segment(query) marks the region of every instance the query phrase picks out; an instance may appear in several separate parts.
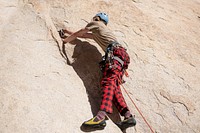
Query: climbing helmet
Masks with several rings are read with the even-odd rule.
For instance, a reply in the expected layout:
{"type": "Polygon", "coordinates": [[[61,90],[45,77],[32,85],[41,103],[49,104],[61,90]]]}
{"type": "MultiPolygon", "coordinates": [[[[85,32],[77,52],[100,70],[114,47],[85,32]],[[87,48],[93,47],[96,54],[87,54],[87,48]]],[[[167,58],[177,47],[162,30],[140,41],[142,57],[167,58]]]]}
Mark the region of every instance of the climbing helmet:
{"type": "Polygon", "coordinates": [[[108,19],[109,21],[108,16],[106,13],[100,12],[101,13],[97,13],[94,17],[98,17],[103,21],[104,21],[107,26],[108,23],[108,19]]]}

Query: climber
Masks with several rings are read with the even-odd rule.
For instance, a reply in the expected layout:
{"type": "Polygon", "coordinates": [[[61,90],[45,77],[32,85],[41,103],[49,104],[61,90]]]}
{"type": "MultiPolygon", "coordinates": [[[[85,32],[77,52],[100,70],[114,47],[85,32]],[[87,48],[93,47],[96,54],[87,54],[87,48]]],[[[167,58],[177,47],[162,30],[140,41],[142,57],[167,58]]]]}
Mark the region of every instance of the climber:
{"type": "Polygon", "coordinates": [[[127,69],[130,62],[130,60],[129,56],[126,51],[126,50],[122,45],[118,43],[116,38],[107,26],[108,22],[108,15],[104,13],[97,13],[93,18],[91,22],[86,25],[86,27],[76,32],[72,32],[66,29],[63,29],[59,31],[59,33],[64,43],[67,43],[77,38],[78,37],[83,38],[87,38],[95,40],[96,44],[97,42],[101,48],[105,51],[105,55],[100,63],[100,67],[102,71],[103,75],[102,79],[101,80],[101,88],[103,93],[100,108],[96,116],[89,120],[83,123],[83,126],[92,127],[103,127],[103,129],[106,125],[105,121],[107,117],[107,113],[110,114],[113,112],[112,106],[112,102],[116,106],[119,112],[123,117],[124,115],[124,120],[117,124],[119,125],[122,130],[136,125],[136,122],[129,109],[125,101],[120,88],[120,84],[122,83],[122,78],[126,69],[127,69]],[[62,37],[66,34],[65,33],[69,34],[69,36],[65,38],[62,37]]]}

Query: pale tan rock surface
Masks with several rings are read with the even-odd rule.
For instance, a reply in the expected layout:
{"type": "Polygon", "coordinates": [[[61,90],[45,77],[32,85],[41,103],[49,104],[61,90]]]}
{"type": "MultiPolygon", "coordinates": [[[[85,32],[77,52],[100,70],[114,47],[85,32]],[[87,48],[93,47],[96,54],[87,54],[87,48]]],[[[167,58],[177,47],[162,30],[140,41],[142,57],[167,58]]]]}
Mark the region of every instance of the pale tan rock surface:
{"type": "MultiPolygon", "coordinates": [[[[118,37],[118,38],[126,47],[131,57],[131,63],[128,71],[130,76],[124,85],[130,95],[154,130],[159,133],[200,133],[200,91],[200,0],[175,0],[119,0],[115,1],[107,0],[30,0],[0,0],[0,91],[0,133],[79,133],[83,132],[81,126],[82,122],[92,117],[98,110],[101,98],[99,85],[100,75],[98,68],[98,63],[103,53],[101,49],[96,45],[94,41],[81,39],[74,42],[77,45],[66,45],[66,52],[73,65],[68,65],[65,59],[60,55],[58,47],[62,43],[58,35],[57,30],[65,27],[75,31],[85,26],[97,12],[103,11],[109,14],[110,18],[109,26],[118,37]]],[[[148,133],[150,130],[129,99],[123,91],[126,100],[131,110],[136,117],[137,123],[136,127],[128,129],[126,133],[148,133]]],[[[110,117],[104,130],[90,132],[115,133],[121,132],[115,124],[121,117],[115,112],[110,117]]]]}

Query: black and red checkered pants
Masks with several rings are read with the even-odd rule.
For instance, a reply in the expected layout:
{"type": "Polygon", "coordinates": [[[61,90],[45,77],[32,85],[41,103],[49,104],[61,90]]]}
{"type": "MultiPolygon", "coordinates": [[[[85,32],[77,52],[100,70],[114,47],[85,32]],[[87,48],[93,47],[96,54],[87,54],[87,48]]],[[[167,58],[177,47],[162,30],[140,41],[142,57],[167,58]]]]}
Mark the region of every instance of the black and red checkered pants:
{"type": "Polygon", "coordinates": [[[107,63],[103,72],[103,77],[101,81],[101,87],[103,92],[102,97],[101,105],[100,106],[100,110],[102,110],[108,113],[112,113],[113,111],[112,105],[114,104],[118,110],[121,115],[124,116],[125,112],[129,110],[126,103],[121,91],[120,86],[123,74],[123,69],[127,69],[130,62],[130,60],[129,56],[124,48],[120,47],[118,48],[114,48],[113,53],[114,56],[117,56],[123,60],[126,68],[122,68],[121,64],[116,60],[113,60],[113,63],[112,68],[109,68],[109,66],[107,63]]]}

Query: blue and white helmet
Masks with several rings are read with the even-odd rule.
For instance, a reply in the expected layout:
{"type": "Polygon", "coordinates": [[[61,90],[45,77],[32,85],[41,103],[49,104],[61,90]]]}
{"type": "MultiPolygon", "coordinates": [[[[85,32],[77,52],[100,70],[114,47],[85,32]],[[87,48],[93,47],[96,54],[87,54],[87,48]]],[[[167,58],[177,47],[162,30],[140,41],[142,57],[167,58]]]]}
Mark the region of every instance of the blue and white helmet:
{"type": "Polygon", "coordinates": [[[95,17],[97,16],[100,17],[101,20],[104,21],[107,26],[108,22],[108,19],[109,21],[108,16],[106,13],[101,12],[101,13],[96,14],[95,17]]]}

